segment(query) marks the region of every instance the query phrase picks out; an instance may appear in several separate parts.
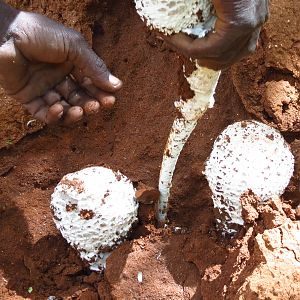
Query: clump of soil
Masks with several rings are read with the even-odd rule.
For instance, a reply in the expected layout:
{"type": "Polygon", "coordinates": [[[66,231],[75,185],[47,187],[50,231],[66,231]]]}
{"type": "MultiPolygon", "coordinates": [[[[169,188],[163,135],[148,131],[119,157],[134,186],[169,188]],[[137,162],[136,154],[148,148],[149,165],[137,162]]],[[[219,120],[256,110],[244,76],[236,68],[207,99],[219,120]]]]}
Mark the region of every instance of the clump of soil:
{"type": "Polygon", "coordinates": [[[300,38],[297,12],[300,8],[300,3],[292,0],[281,1],[275,0],[270,4],[270,18],[262,31],[259,45],[257,51],[250,57],[235,65],[232,69],[232,76],[234,84],[247,110],[265,123],[277,128],[282,131],[300,132],[300,101],[299,97],[300,89],[300,38]]]}
{"type": "Polygon", "coordinates": [[[5,94],[4,90],[0,86],[0,96],[1,102],[0,117],[1,121],[0,132],[0,149],[6,147],[8,148],[17,142],[22,138],[28,134],[32,133],[39,130],[43,127],[43,124],[35,120],[28,114],[25,111],[21,105],[13,99],[5,94]]]}
{"type": "Polygon", "coordinates": [[[300,297],[299,283],[300,275],[300,241],[299,237],[300,229],[300,223],[288,219],[279,227],[267,230],[255,237],[254,251],[251,260],[257,259],[256,265],[254,269],[239,289],[237,295],[233,299],[288,299],[292,298],[296,299],[300,297]]]}
{"type": "MultiPolygon", "coordinates": [[[[215,107],[204,115],[185,147],[178,163],[173,182],[169,218],[171,222],[167,229],[155,229],[154,208],[155,188],[157,184],[163,151],[176,112],[172,102],[179,97],[181,86],[179,76],[183,67],[176,54],[147,41],[149,34],[136,13],[131,0],[105,2],[75,1],[60,1],[25,1],[20,2],[24,7],[51,14],[71,24],[74,16],[80,17],[79,27],[86,28],[91,16],[100,15],[95,20],[93,46],[112,71],[124,81],[124,88],[119,92],[115,110],[104,111],[70,128],[58,127],[46,127],[37,133],[27,136],[17,144],[0,152],[0,299],[10,300],[31,299],[78,299],[82,300],[113,299],[232,299],[248,295],[257,300],[259,295],[270,295],[270,290],[261,291],[261,287],[254,283],[259,274],[264,276],[265,281],[279,289],[279,295],[285,295],[285,288],[294,285],[294,278],[283,276],[285,287],[281,290],[268,273],[274,265],[268,263],[271,257],[275,260],[282,249],[288,255],[296,252],[298,248],[285,249],[285,240],[293,239],[294,229],[299,231],[299,221],[293,221],[296,199],[292,191],[297,185],[291,184],[291,191],[283,196],[285,201],[292,200],[292,207],[283,208],[284,213],[291,212],[282,224],[273,228],[272,222],[264,223],[262,211],[245,228],[235,241],[221,241],[216,231],[210,190],[202,173],[203,163],[209,155],[214,140],[227,125],[250,118],[233,85],[228,71],[222,74],[217,90],[215,107]],[[141,188],[140,221],[129,240],[112,252],[104,275],[91,272],[56,230],[50,208],[50,197],[55,186],[64,175],[92,165],[106,165],[125,174],[141,188]],[[290,236],[273,248],[265,247],[264,232],[276,230],[271,240],[277,243],[278,231],[287,233],[286,227],[290,236]]],[[[293,144],[294,154],[300,149],[300,144],[296,140],[293,144]]],[[[8,111],[6,115],[11,122],[16,116],[8,111]]],[[[286,1],[280,4],[281,11],[290,2],[286,1]]],[[[292,270],[292,259],[289,255],[288,266],[292,270]]],[[[278,265],[283,267],[284,263],[279,256],[278,265]]],[[[275,211],[276,207],[269,204],[270,212],[275,211]]],[[[285,276],[281,268],[276,275],[285,276]]],[[[297,297],[296,290],[289,291],[297,297]]]]}
{"type": "Polygon", "coordinates": [[[278,197],[270,200],[265,204],[259,204],[261,200],[250,191],[245,193],[242,197],[243,212],[248,216],[247,221],[246,232],[251,234],[246,242],[244,237],[241,249],[246,246],[248,250],[247,254],[243,259],[247,261],[244,268],[237,273],[238,276],[232,281],[232,285],[228,294],[228,299],[287,299],[291,298],[296,299],[300,296],[299,284],[300,272],[300,223],[295,220],[295,214],[293,210],[278,197]]]}

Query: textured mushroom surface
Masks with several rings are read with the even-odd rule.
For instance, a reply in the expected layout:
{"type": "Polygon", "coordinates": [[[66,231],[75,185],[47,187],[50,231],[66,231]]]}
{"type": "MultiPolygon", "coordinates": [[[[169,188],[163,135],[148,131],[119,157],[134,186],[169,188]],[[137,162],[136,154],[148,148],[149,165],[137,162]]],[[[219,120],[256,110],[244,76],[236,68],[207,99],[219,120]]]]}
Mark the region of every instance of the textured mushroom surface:
{"type": "Polygon", "coordinates": [[[274,196],[280,196],[284,191],[289,182],[294,170],[294,158],[287,144],[279,132],[271,127],[255,121],[245,121],[235,123],[227,127],[215,141],[212,152],[206,163],[205,173],[212,191],[214,206],[218,212],[218,221],[228,233],[233,233],[232,225],[236,224],[243,225],[244,223],[241,212],[240,195],[247,190],[252,190],[263,202],[274,196]]]}
{"type": "Polygon", "coordinates": [[[204,0],[200,1],[196,0],[190,0],[186,1],[178,0],[135,0],[137,12],[150,28],[157,29],[163,33],[168,34],[177,33],[194,25],[204,22],[209,18],[211,10],[211,0],[204,0]]]}
{"type": "Polygon", "coordinates": [[[104,266],[107,253],[109,252],[126,238],[133,224],[137,219],[137,213],[138,205],[135,198],[135,191],[133,186],[129,179],[120,173],[103,167],[90,167],[77,172],[65,175],[55,189],[51,199],[51,207],[53,211],[55,224],[63,236],[70,244],[73,247],[79,251],[81,258],[89,262],[95,270],[99,266],[104,266]]]}
{"type": "MultiPolygon", "coordinates": [[[[160,196],[157,214],[158,223],[162,225],[167,222],[168,201],[172,184],[172,179],[178,158],[187,140],[197,124],[198,119],[202,117],[208,107],[212,107],[214,103],[214,92],[221,72],[202,67],[195,61],[188,62],[195,66],[192,74],[184,75],[190,87],[190,91],[195,95],[189,99],[183,99],[181,94],[179,101],[175,101],[175,106],[181,113],[182,117],[176,117],[173,124],[165,149],[159,179],[159,188],[160,196]]],[[[205,36],[214,26],[215,19],[212,14],[212,0],[203,0],[199,1],[191,0],[186,1],[182,0],[165,0],[161,1],[153,0],[135,0],[136,8],[138,13],[151,29],[155,29],[165,34],[171,34],[181,32],[194,35],[200,38],[205,36]]],[[[185,66],[183,66],[183,72],[185,73],[185,66]]]]}

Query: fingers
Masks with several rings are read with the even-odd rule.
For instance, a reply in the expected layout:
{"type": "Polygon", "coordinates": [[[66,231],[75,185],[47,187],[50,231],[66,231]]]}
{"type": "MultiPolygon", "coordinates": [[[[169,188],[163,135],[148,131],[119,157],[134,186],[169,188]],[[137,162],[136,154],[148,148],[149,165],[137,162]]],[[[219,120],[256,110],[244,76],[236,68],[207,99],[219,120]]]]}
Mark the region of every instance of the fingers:
{"type": "Polygon", "coordinates": [[[71,77],[67,76],[63,81],[56,85],[54,89],[47,91],[44,96],[34,98],[33,100],[26,103],[25,107],[32,116],[41,121],[50,124],[61,122],[65,124],[69,124],[77,122],[82,119],[84,115],[89,115],[97,113],[100,108],[100,104],[107,108],[112,107],[115,101],[115,97],[95,87],[90,81],[86,81],[85,87],[96,97],[91,96],[82,89],[71,77]]]}
{"type": "Polygon", "coordinates": [[[27,110],[33,117],[47,124],[52,124],[56,123],[60,121],[67,125],[77,122],[83,118],[84,113],[82,108],[78,106],[71,107],[67,102],[63,101],[58,102],[50,106],[49,107],[43,98],[37,98],[24,105],[27,110]]]}
{"type": "Polygon", "coordinates": [[[245,30],[242,33],[239,28],[227,25],[218,20],[216,24],[216,30],[203,38],[194,39],[182,33],[167,37],[164,37],[165,42],[171,49],[183,54],[184,55],[198,60],[200,64],[209,68],[217,70],[220,70],[228,67],[253,51],[253,44],[254,46],[254,50],[259,34],[259,28],[252,32],[245,30]],[[251,47],[249,45],[250,41],[252,42],[251,47]]]}
{"type": "Polygon", "coordinates": [[[259,37],[260,32],[260,28],[259,28],[254,31],[249,40],[248,40],[244,43],[239,43],[239,46],[235,49],[231,51],[228,51],[223,57],[219,58],[204,58],[198,59],[198,63],[203,66],[211,69],[218,70],[223,70],[230,67],[230,66],[239,61],[243,58],[254,52],[256,49],[259,37]]]}
{"type": "Polygon", "coordinates": [[[108,108],[112,107],[115,101],[115,97],[102,91],[91,84],[85,86],[92,96],[91,96],[81,89],[72,78],[68,77],[63,82],[56,86],[56,91],[60,93],[67,101],[70,105],[75,106],[79,106],[83,108],[85,114],[89,115],[98,112],[100,107],[99,102],[105,107],[108,108]]]}
{"type": "Polygon", "coordinates": [[[64,124],[69,125],[75,123],[79,121],[83,118],[84,113],[82,108],[78,106],[74,106],[69,109],[68,110],[65,115],[64,120],[64,124]]]}
{"type": "MultiPolygon", "coordinates": [[[[31,105],[33,106],[40,102],[40,108],[37,112],[33,114],[34,117],[48,124],[53,124],[61,121],[66,125],[70,124],[75,123],[82,119],[84,113],[82,108],[78,106],[80,104],[74,102],[73,108],[69,103],[61,99],[65,96],[69,96],[72,92],[69,87],[73,84],[68,80],[64,80],[69,82],[68,83],[64,82],[59,85],[60,87],[61,95],[56,91],[52,90],[47,92],[42,99],[36,99],[31,105]],[[42,100],[47,104],[42,108],[42,100]]],[[[92,108],[87,108],[87,114],[91,114],[92,108]]],[[[92,113],[98,111],[94,109],[92,113]]]]}
{"type": "Polygon", "coordinates": [[[100,106],[99,102],[92,98],[88,95],[82,91],[75,91],[70,95],[68,99],[68,103],[73,106],[79,106],[83,108],[85,114],[88,115],[94,114],[98,112],[100,108],[100,106]]]}
{"type": "MultiPolygon", "coordinates": [[[[56,103],[54,104],[48,108],[44,109],[48,111],[46,111],[45,122],[48,124],[52,124],[56,123],[62,118],[63,114],[63,108],[61,104],[60,103],[56,103]]],[[[37,113],[35,117],[38,119],[44,119],[44,115],[42,114],[43,112],[41,113],[37,113]]]]}
{"type": "Polygon", "coordinates": [[[89,96],[79,89],[78,85],[77,85],[72,78],[68,76],[67,78],[55,87],[56,91],[60,93],[65,100],[65,101],[69,106],[80,107],[84,107],[88,103],[92,103],[93,110],[89,110],[89,106],[87,106],[89,111],[85,111],[86,114],[90,114],[94,112],[97,112],[99,108],[99,104],[98,106],[96,105],[97,101],[89,96]]]}
{"type": "Polygon", "coordinates": [[[61,99],[61,95],[55,91],[53,90],[51,90],[47,92],[46,93],[43,97],[44,101],[50,106],[51,106],[56,103],[60,101],[61,99]]]}
{"type": "Polygon", "coordinates": [[[66,79],[59,84],[55,87],[56,91],[61,94],[63,98],[67,100],[67,102],[73,106],[79,106],[84,107],[87,103],[92,102],[94,107],[96,106],[99,107],[99,105],[97,106],[96,103],[100,102],[104,99],[102,99],[105,95],[109,95],[96,88],[93,85],[91,88],[93,96],[90,96],[78,86],[78,85],[71,77],[67,76],[66,79]]]}
{"type": "Polygon", "coordinates": [[[43,96],[47,90],[60,82],[63,77],[64,79],[66,75],[70,73],[72,69],[72,65],[68,63],[51,65],[43,64],[39,64],[30,67],[30,75],[26,84],[20,91],[12,96],[23,103],[30,100],[43,96]]]}
{"type": "Polygon", "coordinates": [[[77,84],[70,78],[72,77],[66,76],[66,78],[61,82],[57,85],[56,84],[55,90],[59,93],[61,94],[64,99],[68,99],[71,93],[72,93],[78,89],[77,84]]]}
{"type": "Polygon", "coordinates": [[[106,92],[111,92],[113,93],[119,90],[122,86],[122,81],[110,73],[105,64],[103,60],[94,52],[83,38],[80,36],[78,42],[70,48],[72,60],[73,63],[77,72],[76,78],[81,84],[85,78],[89,78],[94,86],[106,92]]]}
{"type": "Polygon", "coordinates": [[[71,107],[70,104],[63,100],[60,102],[60,106],[61,104],[63,108],[63,117],[64,115],[63,122],[66,126],[67,125],[73,124],[79,121],[83,118],[84,113],[82,108],[78,106],[75,106],[71,107]]]}
{"type": "Polygon", "coordinates": [[[32,116],[37,119],[46,123],[47,124],[52,124],[57,122],[62,118],[63,114],[63,107],[60,103],[56,103],[51,106],[48,106],[46,102],[41,98],[37,98],[24,105],[25,107],[32,116]]]}
{"type": "Polygon", "coordinates": [[[203,38],[194,39],[185,34],[181,33],[173,35],[174,36],[164,37],[164,39],[167,44],[188,57],[196,58],[197,59],[203,57],[215,57],[219,58],[220,57],[229,50],[232,49],[232,45],[237,42],[240,36],[235,34],[236,30],[234,28],[226,29],[218,24],[219,21],[217,21],[216,26],[216,30],[210,33],[203,38]]]}
{"type": "Polygon", "coordinates": [[[116,100],[114,96],[103,91],[95,86],[89,78],[85,78],[83,81],[82,86],[87,90],[89,94],[93,95],[105,108],[110,108],[114,105],[115,101],[116,100]]]}

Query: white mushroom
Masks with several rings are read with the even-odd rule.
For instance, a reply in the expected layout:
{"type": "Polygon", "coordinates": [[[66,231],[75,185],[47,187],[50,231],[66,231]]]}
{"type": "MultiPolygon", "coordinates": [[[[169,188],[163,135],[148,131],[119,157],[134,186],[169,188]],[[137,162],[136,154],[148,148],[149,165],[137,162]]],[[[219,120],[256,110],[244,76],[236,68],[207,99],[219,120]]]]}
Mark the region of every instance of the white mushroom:
{"type": "Polygon", "coordinates": [[[294,158],[290,150],[288,145],[278,131],[264,124],[254,121],[244,121],[235,123],[227,127],[219,136],[216,140],[209,158],[206,163],[205,171],[204,172],[211,188],[214,205],[218,213],[218,217],[217,221],[224,230],[224,234],[231,234],[235,233],[235,224],[244,225],[241,210],[240,196],[248,190],[252,190],[263,202],[274,196],[281,196],[289,182],[294,170],[294,158]]]}
{"type": "Polygon", "coordinates": [[[64,238],[80,253],[81,258],[89,262],[91,270],[101,270],[105,268],[105,261],[111,250],[125,240],[132,226],[137,220],[137,214],[138,206],[135,196],[135,190],[129,179],[120,173],[104,167],[91,167],[65,175],[55,189],[51,197],[51,206],[54,216],[54,222],[64,238]]]}
{"type": "MultiPolygon", "coordinates": [[[[214,93],[221,72],[212,70],[202,67],[195,62],[195,69],[193,73],[185,77],[194,93],[194,97],[190,99],[180,99],[174,103],[181,115],[175,119],[165,149],[160,173],[159,184],[160,198],[159,200],[157,218],[160,224],[165,223],[167,218],[168,202],[173,175],[179,155],[190,135],[196,126],[198,121],[206,111],[208,107],[212,107],[214,103],[214,93]]],[[[212,8],[212,2],[209,0],[190,0],[186,1],[182,0],[167,0],[163,1],[153,0],[135,0],[137,12],[150,28],[158,30],[166,34],[176,33],[181,31],[202,37],[214,26],[214,18],[211,14],[212,8]],[[198,18],[201,14],[201,19],[198,18]]],[[[185,74],[185,69],[183,66],[183,71],[185,74]]]]}
{"type": "Polygon", "coordinates": [[[211,14],[212,4],[211,0],[185,0],[187,1],[179,0],[166,0],[162,1],[156,0],[135,0],[136,8],[138,13],[141,17],[151,29],[157,29],[166,34],[171,34],[195,28],[199,31],[199,27],[207,25],[207,21],[211,19],[211,14]],[[201,12],[202,20],[199,20],[199,12],[201,12]]]}

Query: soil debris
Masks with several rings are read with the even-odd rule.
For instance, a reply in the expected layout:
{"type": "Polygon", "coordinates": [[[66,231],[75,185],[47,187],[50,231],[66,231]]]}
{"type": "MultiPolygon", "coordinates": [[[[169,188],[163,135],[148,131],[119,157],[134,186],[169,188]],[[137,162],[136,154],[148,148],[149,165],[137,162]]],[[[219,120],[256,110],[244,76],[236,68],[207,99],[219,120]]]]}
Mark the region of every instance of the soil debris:
{"type": "Polygon", "coordinates": [[[263,122],[282,131],[295,132],[300,132],[299,97],[300,87],[299,32],[298,16],[295,12],[300,10],[300,3],[292,0],[286,0],[283,2],[279,0],[273,0],[270,6],[270,18],[262,30],[260,42],[257,51],[248,58],[232,67],[232,76],[234,84],[247,110],[263,122]]]}

